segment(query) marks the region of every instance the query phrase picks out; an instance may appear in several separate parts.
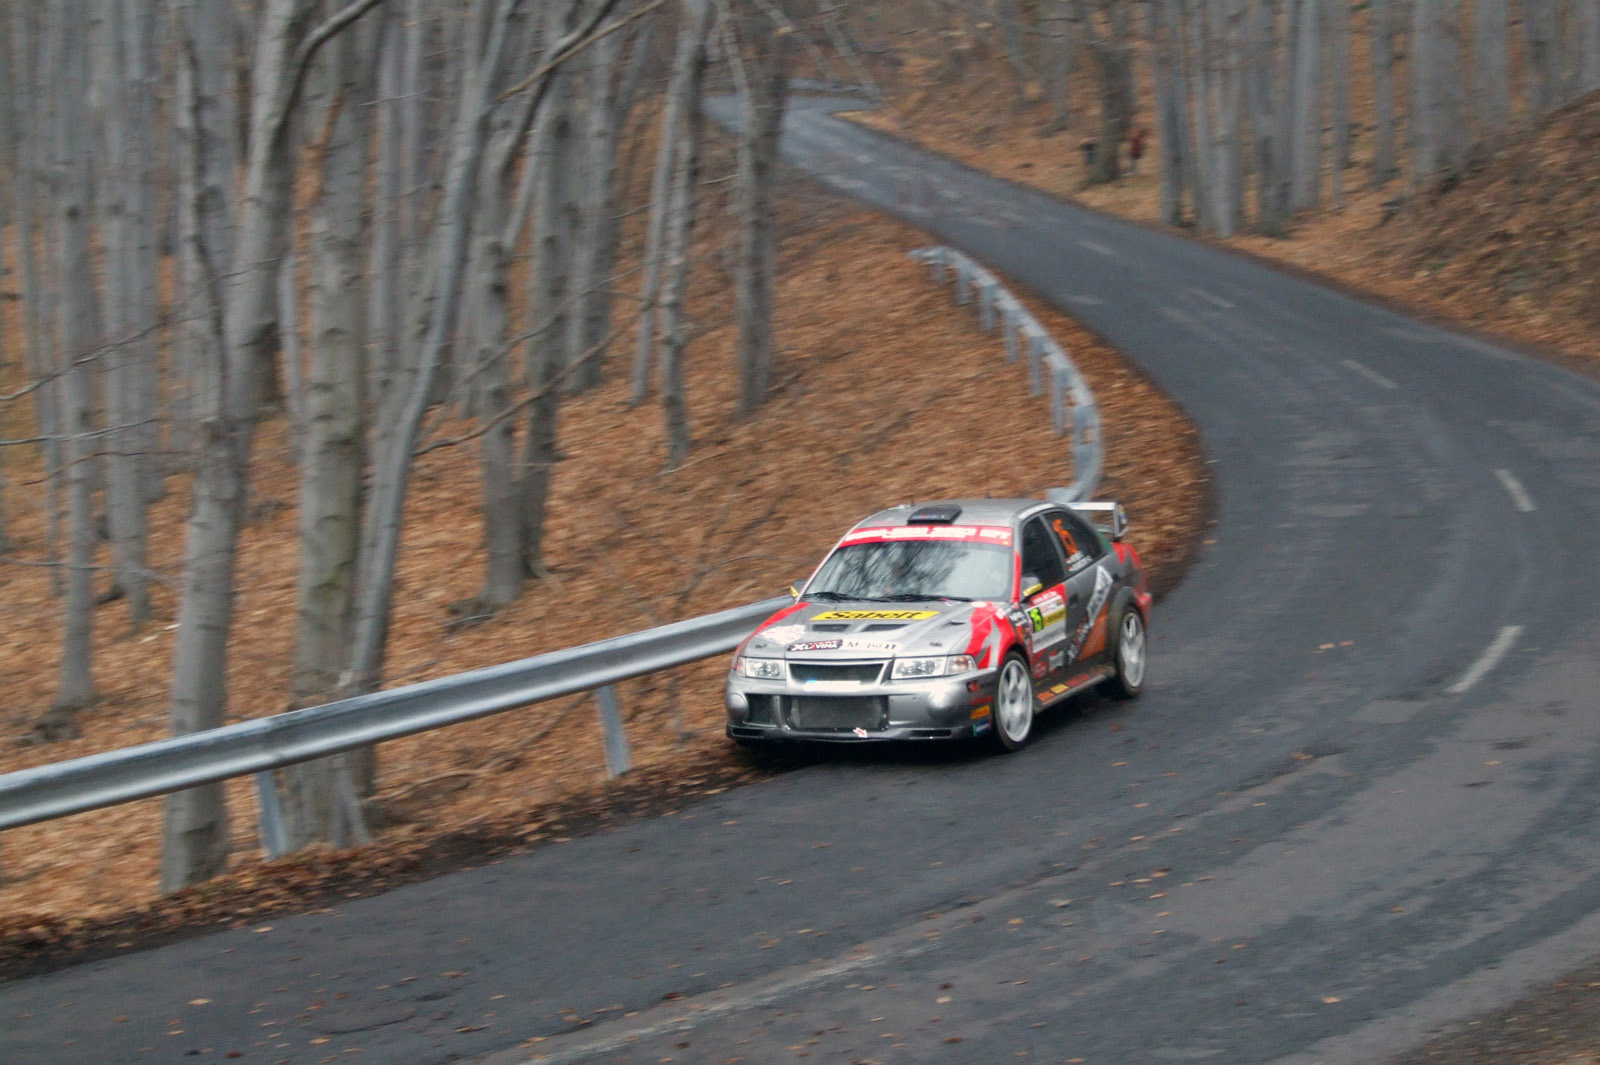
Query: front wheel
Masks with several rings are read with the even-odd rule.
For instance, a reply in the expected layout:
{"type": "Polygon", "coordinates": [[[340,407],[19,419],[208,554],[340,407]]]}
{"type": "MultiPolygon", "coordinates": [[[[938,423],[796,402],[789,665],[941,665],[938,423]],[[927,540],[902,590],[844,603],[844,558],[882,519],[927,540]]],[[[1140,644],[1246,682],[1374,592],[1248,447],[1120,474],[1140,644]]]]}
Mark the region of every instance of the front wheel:
{"type": "Polygon", "coordinates": [[[1001,751],[1016,751],[1026,744],[1030,737],[1034,718],[1034,695],[1028,667],[1020,654],[1013,652],[1006,657],[998,676],[994,721],[994,738],[1001,751]]]}
{"type": "Polygon", "coordinates": [[[1115,671],[1106,683],[1112,697],[1126,700],[1136,698],[1142,690],[1146,676],[1148,644],[1143,618],[1132,602],[1124,603],[1123,609],[1115,625],[1116,642],[1112,656],[1115,671]]]}

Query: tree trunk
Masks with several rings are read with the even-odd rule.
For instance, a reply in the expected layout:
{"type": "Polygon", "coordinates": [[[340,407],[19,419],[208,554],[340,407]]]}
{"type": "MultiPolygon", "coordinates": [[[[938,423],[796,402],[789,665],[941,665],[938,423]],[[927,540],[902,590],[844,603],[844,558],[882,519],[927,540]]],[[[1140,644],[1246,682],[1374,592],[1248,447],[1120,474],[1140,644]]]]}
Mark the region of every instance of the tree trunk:
{"type": "MultiPolygon", "coordinates": [[[[650,188],[651,211],[647,223],[641,267],[641,280],[636,323],[636,343],[631,379],[630,403],[636,406],[643,403],[649,392],[654,348],[660,326],[661,274],[663,267],[668,220],[671,215],[670,190],[680,148],[678,133],[682,126],[682,112],[688,105],[691,80],[698,76],[697,69],[703,62],[705,45],[703,33],[697,40],[686,25],[680,29],[671,76],[661,114],[657,152],[650,188]]],[[[694,21],[692,15],[687,15],[685,23],[694,21]]],[[[685,5],[691,5],[696,0],[683,0],[685,5]]]]}
{"type": "Polygon", "coordinates": [[[57,241],[60,285],[59,322],[60,425],[66,438],[66,475],[70,541],[62,652],[57,690],[48,719],[41,723],[49,739],[71,733],[70,715],[92,703],[91,646],[94,599],[93,569],[96,534],[93,503],[93,451],[90,434],[94,431],[92,368],[100,353],[100,313],[91,264],[92,149],[89,139],[87,39],[82,30],[90,17],[83,0],[62,0],[47,11],[56,40],[53,59],[63,90],[55,100],[57,241]]]}
{"type": "Polygon", "coordinates": [[[1371,62],[1374,117],[1374,144],[1370,182],[1373,187],[1380,187],[1392,177],[1395,171],[1395,115],[1393,78],[1394,56],[1392,0],[1371,0],[1368,28],[1371,62]]]}
{"type": "Polygon", "coordinates": [[[1321,33],[1321,5],[1319,0],[1297,0],[1299,11],[1292,77],[1291,124],[1289,143],[1291,170],[1291,209],[1297,211],[1316,207],[1320,204],[1321,150],[1323,130],[1323,93],[1321,33]]]}
{"type": "Polygon", "coordinates": [[[1586,94],[1600,89],[1600,0],[1573,0],[1574,36],[1577,61],[1576,78],[1576,91],[1580,94],[1586,94]]]}
{"type": "Polygon", "coordinates": [[[1345,204],[1344,170],[1349,166],[1351,141],[1350,134],[1349,63],[1351,36],[1351,0],[1331,0],[1330,19],[1331,39],[1330,43],[1332,147],[1331,199],[1335,209],[1342,209],[1345,204]]]}
{"type": "MultiPolygon", "coordinates": [[[[310,9],[308,0],[264,0],[251,72],[249,160],[244,177],[237,262],[224,285],[213,268],[208,281],[224,295],[220,302],[223,338],[219,396],[205,418],[188,528],[171,703],[173,732],[180,735],[221,725],[225,706],[227,650],[234,603],[236,550],[245,515],[254,423],[276,332],[276,270],[287,228],[290,197],[289,118],[298,97],[303,69],[294,64],[303,41],[323,41],[371,5],[370,0],[358,0],[307,36],[305,32],[310,9]]],[[[162,869],[162,888],[169,891],[219,873],[227,853],[226,810],[221,786],[213,783],[177,793],[167,799],[162,869]]],[[[189,10],[190,17],[212,5],[199,0],[189,10]]],[[[202,241],[201,260],[215,263],[202,241]]]]}
{"type": "MultiPolygon", "coordinates": [[[[562,375],[567,366],[571,321],[568,305],[573,268],[573,242],[576,200],[571,174],[578,158],[572,96],[576,79],[573,72],[558,69],[549,79],[549,89],[540,112],[529,162],[536,172],[532,242],[534,263],[529,294],[529,337],[525,354],[525,383],[531,393],[526,422],[519,489],[521,556],[524,575],[533,576],[543,572],[542,550],[549,490],[558,456],[557,435],[562,375]]],[[[553,41],[568,32],[578,4],[568,0],[546,6],[546,38],[553,41]]]]}
{"type": "Polygon", "coordinates": [[[528,136],[525,125],[510,107],[500,107],[492,120],[487,160],[479,175],[471,263],[464,300],[472,317],[468,323],[470,365],[475,373],[475,408],[484,431],[480,439],[481,488],[487,561],[482,586],[474,599],[453,609],[468,617],[489,616],[516,600],[523,587],[521,524],[516,472],[513,467],[515,436],[508,341],[510,253],[519,236],[509,225],[511,185],[515,176],[515,163],[528,136]]]}
{"type": "Polygon", "coordinates": [[[1152,79],[1154,87],[1161,176],[1161,219],[1169,225],[1181,225],[1183,220],[1184,161],[1182,153],[1181,129],[1186,123],[1183,107],[1175,49],[1181,47],[1181,39],[1175,35],[1166,13],[1167,0],[1146,0],[1146,20],[1150,46],[1152,79]]]}
{"type": "MultiPolygon", "coordinates": [[[[1560,49],[1558,44],[1559,24],[1558,0],[1524,0],[1523,11],[1524,41],[1523,70],[1530,119],[1538,119],[1559,104],[1561,93],[1560,49]]],[[[1435,4],[1439,0],[1426,0],[1435,4]]]]}
{"type": "Polygon", "coordinates": [[[763,403],[771,381],[774,349],[773,312],[778,237],[776,207],[779,135],[788,87],[788,35],[775,35],[763,15],[745,20],[743,37],[752,45],[744,112],[744,127],[739,146],[736,202],[741,226],[735,271],[737,354],[740,389],[737,411],[740,417],[747,416],[763,403]]]}
{"type": "Polygon", "coordinates": [[[8,52],[15,91],[6,101],[14,107],[10,136],[14,166],[9,181],[23,304],[22,313],[26,365],[29,379],[36,384],[33,400],[36,426],[44,441],[41,448],[45,478],[45,558],[50,564],[52,594],[62,595],[66,587],[59,566],[60,487],[63,449],[60,443],[59,413],[50,322],[54,315],[54,288],[46,275],[48,257],[40,257],[41,229],[47,228],[41,194],[41,172],[47,172],[51,131],[44,126],[43,108],[37,104],[44,92],[39,79],[41,40],[31,19],[11,5],[0,4],[0,17],[9,37],[8,52]]]}
{"type": "Polygon", "coordinates": [[[1069,14],[1069,0],[1042,0],[1040,22],[1043,76],[1051,114],[1049,129],[1056,132],[1064,131],[1070,127],[1072,114],[1070,94],[1074,41],[1069,14]]]}
{"type": "Polygon", "coordinates": [[[435,212],[428,253],[429,299],[420,302],[408,334],[422,338],[406,390],[397,394],[402,401],[383,413],[393,421],[386,429],[386,447],[377,457],[368,522],[374,533],[362,555],[350,673],[353,692],[373,691],[380,685],[393,593],[393,580],[416,441],[433,389],[433,378],[448,337],[452,335],[454,310],[469,237],[477,174],[488,136],[494,104],[493,92],[503,60],[508,21],[519,0],[475,0],[470,24],[484,32],[471,35],[475,44],[482,41],[460,97],[442,198],[435,212]]]}
{"type": "Polygon", "coordinates": [[[1474,98],[1476,106],[1477,134],[1480,139],[1494,138],[1505,132],[1509,124],[1508,6],[1506,0],[1474,0],[1474,98]]]}
{"type": "Polygon", "coordinates": [[[685,22],[680,34],[689,41],[687,72],[673,137],[677,143],[670,193],[664,252],[666,277],[662,296],[660,320],[662,339],[661,364],[661,396],[667,443],[666,468],[675,469],[686,460],[691,446],[682,366],[687,340],[684,307],[691,256],[691,243],[695,216],[702,121],[701,93],[712,4],[709,0],[684,0],[685,22]]]}
{"type": "MultiPolygon", "coordinates": [[[[320,72],[331,109],[322,156],[321,195],[312,213],[312,341],[303,377],[298,518],[299,554],[292,685],[295,706],[315,705],[336,696],[349,656],[364,460],[364,398],[366,327],[361,279],[368,95],[357,72],[365,67],[353,32],[330,44],[320,72]]],[[[291,849],[322,840],[342,848],[368,840],[346,754],[283,769],[286,831],[291,849]]],[[[281,329],[292,332],[298,324],[286,319],[281,329]]]]}

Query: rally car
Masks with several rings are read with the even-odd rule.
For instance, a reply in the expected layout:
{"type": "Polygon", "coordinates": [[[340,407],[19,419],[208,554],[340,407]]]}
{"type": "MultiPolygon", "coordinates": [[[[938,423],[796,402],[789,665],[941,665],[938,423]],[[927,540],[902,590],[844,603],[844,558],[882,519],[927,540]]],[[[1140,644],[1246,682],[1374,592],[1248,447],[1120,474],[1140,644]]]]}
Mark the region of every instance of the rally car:
{"type": "Polygon", "coordinates": [[[1127,520],[1116,503],[1058,504],[1028,500],[967,500],[893,507],[870,516],[844,535],[789,605],[775,613],[738,647],[726,685],[727,735],[743,744],[790,740],[858,741],[990,738],[1003,750],[1017,750],[1030,739],[1037,711],[1097,684],[1119,698],[1136,698],[1145,682],[1150,595],[1141,558],[1124,539],[1127,520]]]}

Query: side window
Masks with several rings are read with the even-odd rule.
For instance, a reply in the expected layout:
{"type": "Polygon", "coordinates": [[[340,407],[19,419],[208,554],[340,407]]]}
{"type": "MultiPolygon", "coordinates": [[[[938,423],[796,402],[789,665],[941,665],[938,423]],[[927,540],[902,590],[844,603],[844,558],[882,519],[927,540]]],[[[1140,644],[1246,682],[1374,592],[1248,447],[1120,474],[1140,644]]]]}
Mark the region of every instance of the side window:
{"type": "Polygon", "coordinates": [[[1076,574],[1102,556],[1105,550],[1102,540],[1096,531],[1078,516],[1067,511],[1050,511],[1044,518],[1049,521],[1051,531],[1061,546],[1067,560],[1067,569],[1070,574],[1076,574]]]}
{"type": "Polygon", "coordinates": [[[1058,541],[1042,518],[1036,517],[1029,520],[1024,526],[1021,543],[1024,584],[1022,591],[1026,595],[1030,578],[1048,589],[1065,581],[1066,573],[1058,541]]]}

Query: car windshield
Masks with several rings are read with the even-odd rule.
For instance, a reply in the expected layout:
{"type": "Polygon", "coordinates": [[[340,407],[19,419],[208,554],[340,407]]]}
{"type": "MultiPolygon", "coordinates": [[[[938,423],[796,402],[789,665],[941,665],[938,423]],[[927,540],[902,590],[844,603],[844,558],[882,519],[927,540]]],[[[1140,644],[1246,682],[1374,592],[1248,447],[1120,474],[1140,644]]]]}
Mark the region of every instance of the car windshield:
{"type": "Polygon", "coordinates": [[[1009,548],[987,543],[911,541],[861,543],[843,546],[831,555],[806,588],[805,598],[899,601],[938,599],[1009,599],[1012,577],[1012,553],[1009,548]]]}

